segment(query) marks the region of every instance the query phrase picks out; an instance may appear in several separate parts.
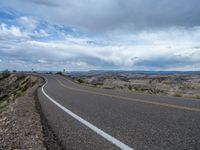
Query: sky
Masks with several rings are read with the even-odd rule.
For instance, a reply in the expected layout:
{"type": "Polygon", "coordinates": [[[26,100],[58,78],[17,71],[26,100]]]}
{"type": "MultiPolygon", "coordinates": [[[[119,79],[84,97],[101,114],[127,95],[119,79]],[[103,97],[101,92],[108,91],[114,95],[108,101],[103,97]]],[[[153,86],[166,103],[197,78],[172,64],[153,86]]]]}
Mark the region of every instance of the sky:
{"type": "Polygon", "coordinates": [[[200,0],[116,0],[27,0],[2,0],[0,3],[0,70],[8,69],[11,70],[32,70],[32,68],[36,71],[42,70],[53,71],[57,71],[65,69],[69,71],[106,70],[150,70],[154,71],[161,70],[170,70],[185,71],[189,70],[196,71],[200,70],[200,0]]]}

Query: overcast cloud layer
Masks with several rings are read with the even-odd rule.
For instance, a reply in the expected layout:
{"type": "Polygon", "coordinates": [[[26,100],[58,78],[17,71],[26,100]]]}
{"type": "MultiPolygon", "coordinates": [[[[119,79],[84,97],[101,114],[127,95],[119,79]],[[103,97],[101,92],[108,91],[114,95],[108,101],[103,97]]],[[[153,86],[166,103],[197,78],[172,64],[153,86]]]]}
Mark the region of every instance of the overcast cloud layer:
{"type": "Polygon", "coordinates": [[[32,67],[36,70],[60,70],[64,68],[68,70],[116,69],[135,70],[200,70],[200,64],[200,0],[195,0],[186,1],[182,0],[123,0],[103,0],[99,1],[95,0],[72,0],[74,1],[62,0],[57,1],[51,0],[14,0],[0,2],[0,70],[6,69],[31,70],[32,67]]]}

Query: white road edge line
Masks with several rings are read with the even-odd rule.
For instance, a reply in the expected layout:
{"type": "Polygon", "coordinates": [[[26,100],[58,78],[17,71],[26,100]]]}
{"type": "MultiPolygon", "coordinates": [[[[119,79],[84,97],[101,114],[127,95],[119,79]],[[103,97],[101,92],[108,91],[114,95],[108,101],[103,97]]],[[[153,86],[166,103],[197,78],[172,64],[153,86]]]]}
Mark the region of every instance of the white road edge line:
{"type": "Polygon", "coordinates": [[[45,78],[46,82],[42,87],[43,88],[41,88],[44,95],[51,101],[60,108],[68,114],[86,126],[95,132],[109,141],[121,149],[126,150],[134,150],[134,149],[125,144],[108,134],[103,131],[90,123],[77,115],[66,108],[57,102],[52,98],[44,91],[44,87],[47,85],[48,81],[49,80],[45,78]]]}

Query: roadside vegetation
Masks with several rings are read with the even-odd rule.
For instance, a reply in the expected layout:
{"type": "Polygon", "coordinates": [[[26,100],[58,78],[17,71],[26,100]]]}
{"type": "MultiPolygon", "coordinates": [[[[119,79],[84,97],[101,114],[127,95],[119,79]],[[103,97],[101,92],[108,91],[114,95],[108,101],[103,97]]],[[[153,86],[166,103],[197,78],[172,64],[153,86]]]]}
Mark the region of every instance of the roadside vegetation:
{"type": "Polygon", "coordinates": [[[31,87],[37,82],[36,79],[35,79],[29,75],[17,74],[13,74],[11,73],[7,70],[6,70],[1,73],[0,74],[0,108],[5,106],[6,105],[10,102],[14,101],[17,97],[22,96],[29,87],[31,87]]]}
{"type": "Polygon", "coordinates": [[[10,76],[10,71],[6,70],[5,70],[1,73],[0,74],[0,80],[1,80],[10,76]]]}
{"type": "Polygon", "coordinates": [[[82,79],[78,78],[76,81],[79,83],[83,83],[84,81],[82,79]]]}
{"type": "Polygon", "coordinates": [[[173,97],[174,96],[177,97],[181,97],[183,96],[179,93],[174,93],[173,97]]]}
{"type": "Polygon", "coordinates": [[[62,75],[64,74],[60,71],[54,74],[58,75],[62,75]]]}

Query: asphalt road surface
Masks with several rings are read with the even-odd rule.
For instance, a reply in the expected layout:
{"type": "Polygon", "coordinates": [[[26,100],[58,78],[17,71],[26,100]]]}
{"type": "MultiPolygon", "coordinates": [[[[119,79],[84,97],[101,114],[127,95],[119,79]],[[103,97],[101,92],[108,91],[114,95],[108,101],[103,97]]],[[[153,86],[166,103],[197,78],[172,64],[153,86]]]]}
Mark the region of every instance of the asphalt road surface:
{"type": "Polygon", "coordinates": [[[169,97],[148,95],[131,92],[118,91],[94,88],[75,83],[65,77],[57,75],[41,75],[46,78],[46,83],[38,91],[38,95],[42,108],[42,110],[47,119],[49,124],[52,128],[66,149],[123,149],[146,150],[200,150],[200,100],[169,97]]]}

